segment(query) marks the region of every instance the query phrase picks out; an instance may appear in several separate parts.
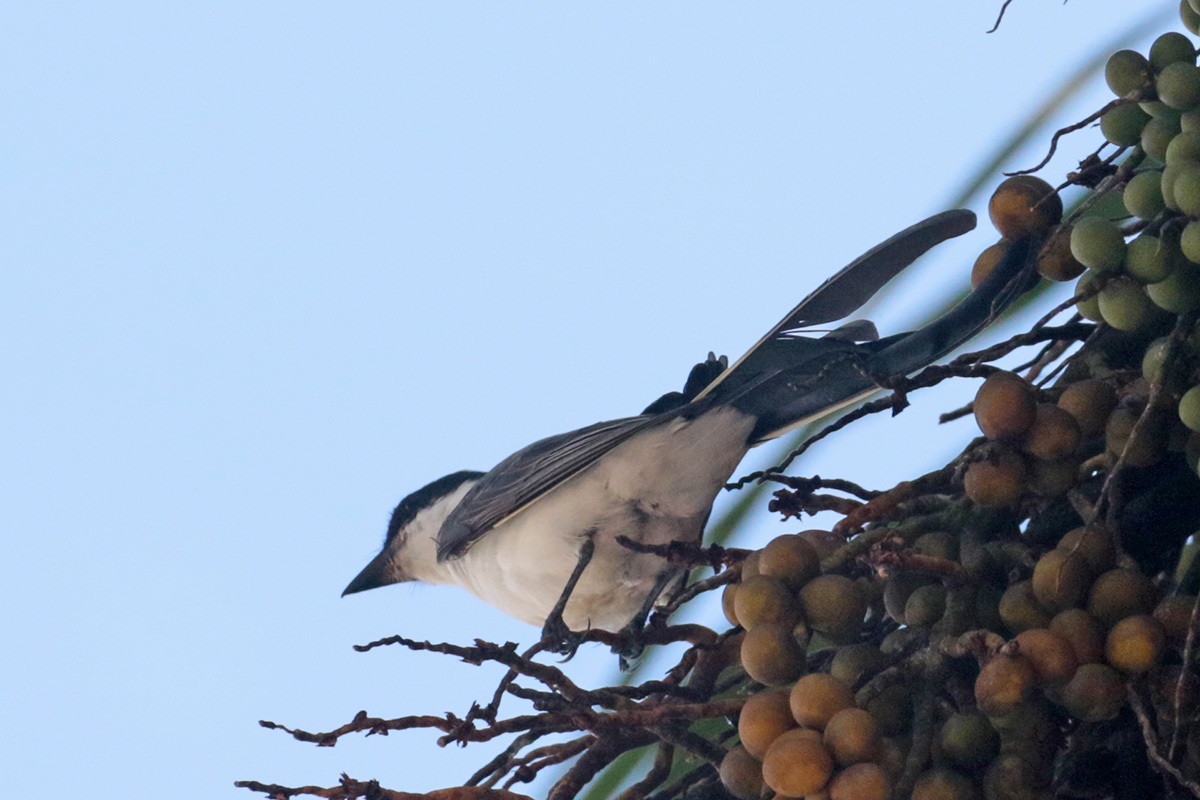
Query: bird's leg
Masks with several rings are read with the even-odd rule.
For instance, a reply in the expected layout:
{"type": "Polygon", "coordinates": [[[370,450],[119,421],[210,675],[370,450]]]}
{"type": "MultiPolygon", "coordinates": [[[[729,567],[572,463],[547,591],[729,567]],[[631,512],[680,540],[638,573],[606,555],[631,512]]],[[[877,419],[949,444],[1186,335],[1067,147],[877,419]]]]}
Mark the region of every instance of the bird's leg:
{"type": "Polygon", "coordinates": [[[677,571],[667,569],[659,573],[652,588],[638,613],[618,633],[619,641],[611,650],[619,656],[621,670],[628,668],[628,660],[638,657],[645,648],[640,637],[660,596],[669,583],[676,577],[677,571]]]}
{"type": "Polygon", "coordinates": [[[594,555],[595,543],[591,536],[586,536],[580,548],[579,559],[560,597],[544,623],[542,634],[542,644],[548,651],[565,655],[567,660],[573,657],[583,638],[581,634],[570,630],[563,619],[565,608],[582,574],[594,555]]]}

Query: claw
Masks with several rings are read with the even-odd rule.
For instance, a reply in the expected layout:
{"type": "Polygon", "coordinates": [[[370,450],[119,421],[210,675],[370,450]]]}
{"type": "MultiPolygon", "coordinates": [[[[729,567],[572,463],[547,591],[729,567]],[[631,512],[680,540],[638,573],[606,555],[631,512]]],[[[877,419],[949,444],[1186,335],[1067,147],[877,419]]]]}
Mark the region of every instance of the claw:
{"type": "Polygon", "coordinates": [[[561,615],[552,615],[546,622],[542,631],[541,643],[545,651],[565,656],[560,663],[565,663],[573,658],[584,639],[583,634],[571,631],[562,620],[561,615]]]}
{"type": "Polygon", "coordinates": [[[564,662],[571,659],[584,639],[583,634],[571,631],[563,619],[565,608],[580,577],[594,554],[595,544],[592,538],[588,537],[583,542],[580,549],[579,560],[559,599],[544,623],[541,642],[544,649],[550,652],[565,655],[564,662]]]}

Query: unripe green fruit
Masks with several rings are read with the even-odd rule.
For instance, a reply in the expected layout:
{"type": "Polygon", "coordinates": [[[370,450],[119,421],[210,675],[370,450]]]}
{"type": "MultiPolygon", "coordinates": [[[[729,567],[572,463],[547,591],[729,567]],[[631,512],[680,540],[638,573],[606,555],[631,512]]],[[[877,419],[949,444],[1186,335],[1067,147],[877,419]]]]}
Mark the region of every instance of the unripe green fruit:
{"type": "Polygon", "coordinates": [[[1177,116],[1154,116],[1143,128],[1140,144],[1147,155],[1159,162],[1166,162],[1166,152],[1172,139],[1181,132],[1181,123],[1176,110],[1168,109],[1177,116]]]}
{"type": "Polygon", "coordinates": [[[1112,668],[1105,665],[1088,663],[1081,666],[1062,691],[1062,703],[1072,715],[1086,722],[1098,722],[1114,718],[1126,702],[1126,690],[1124,678],[1112,668]]]}
{"type": "Polygon", "coordinates": [[[1188,216],[1195,216],[1200,215],[1200,165],[1194,164],[1188,164],[1181,169],[1175,177],[1173,192],[1175,203],[1179,211],[1188,216]]]}
{"type": "Polygon", "coordinates": [[[898,736],[910,725],[913,713],[914,689],[905,684],[894,684],[881,690],[878,695],[866,702],[866,708],[879,724],[881,732],[886,736],[898,736]]]}
{"type": "Polygon", "coordinates": [[[1075,258],[1084,266],[1102,273],[1118,271],[1123,262],[1126,246],[1124,238],[1116,224],[1109,220],[1098,217],[1084,217],[1075,224],[1071,234],[1071,251],[1075,258]]]}
{"type": "Polygon", "coordinates": [[[958,560],[960,551],[960,543],[957,534],[940,531],[935,531],[919,536],[912,544],[913,552],[949,560],[958,560]]]}
{"type": "MultiPolygon", "coordinates": [[[[1179,254],[1178,248],[1170,239],[1162,239],[1149,234],[1142,234],[1128,243],[1125,260],[1124,271],[1142,284],[1158,282],[1166,279],[1173,269],[1179,254]]],[[[1200,190],[1200,181],[1197,186],[1200,190]]]]}
{"type": "Polygon", "coordinates": [[[1154,304],[1165,311],[1177,314],[1186,313],[1200,307],[1200,267],[1189,262],[1177,266],[1166,280],[1146,286],[1146,293],[1154,304]]]}
{"type": "Polygon", "coordinates": [[[1153,118],[1165,118],[1174,120],[1177,125],[1183,113],[1156,100],[1151,101],[1140,101],[1139,106],[1149,115],[1153,118]]]}
{"type": "Polygon", "coordinates": [[[1161,182],[1162,178],[1161,171],[1153,170],[1146,170],[1135,175],[1124,188],[1122,198],[1126,209],[1133,215],[1145,220],[1156,218],[1166,207],[1163,199],[1161,182]]]}
{"type": "Polygon", "coordinates": [[[1194,386],[1182,395],[1179,405],[1178,412],[1181,420],[1186,427],[1193,431],[1200,431],[1200,386],[1194,386]]]}
{"type": "Polygon", "coordinates": [[[830,664],[830,674],[853,689],[865,675],[873,675],[887,665],[887,659],[876,645],[869,643],[860,643],[839,647],[830,664]]]}
{"type": "Polygon", "coordinates": [[[1130,331],[1140,328],[1151,318],[1152,304],[1140,285],[1130,279],[1119,278],[1109,281],[1099,295],[1099,305],[1101,316],[1106,323],[1119,330],[1130,331]]]}
{"type": "Polygon", "coordinates": [[[1149,52],[1149,61],[1154,71],[1159,72],[1171,63],[1181,62],[1195,65],[1196,51],[1188,37],[1178,32],[1168,32],[1159,36],[1151,46],[1149,52]]]}
{"type": "Polygon", "coordinates": [[[1188,110],[1200,105],[1200,69],[1189,63],[1178,62],[1167,65],[1159,74],[1155,82],[1159,98],[1164,104],[1179,110],[1188,110]]]}
{"type": "Polygon", "coordinates": [[[1100,123],[1101,131],[1107,141],[1118,146],[1132,146],[1140,143],[1142,132],[1151,118],[1141,107],[1135,104],[1130,104],[1111,109],[1102,116],[1100,123]]]}
{"type": "Polygon", "coordinates": [[[1200,134],[1192,132],[1179,132],[1171,140],[1167,147],[1165,155],[1167,164],[1200,164],[1200,134]]]}
{"type": "Polygon", "coordinates": [[[1153,72],[1150,62],[1138,52],[1126,49],[1118,51],[1110,56],[1105,67],[1105,81],[1116,96],[1121,97],[1134,96],[1153,82],[1153,72]]]}
{"type": "Polygon", "coordinates": [[[1029,488],[1040,497],[1061,497],[1067,494],[1075,485],[1078,477],[1079,461],[1072,457],[1050,461],[1034,458],[1030,464],[1027,479],[1029,488]]]}
{"type": "Polygon", "coordinates": [[[1161,190],[1163,194],[1164,202],[1168,209],[1178,211],[1179,209],[1175,199],[1174,190],[1174,185],[1178,176],[1186,166],[1185,164],[1173,164],[1166,167],[1162,172],[1161,190]]]}
{"type": "Polygon", "coordinates": [[[1187,30],[1195,35],[1200,35],[1200,13],[1189,4],[1189,0],[1180,0],[1180,14],[1181,20],[1187,30]]]}
{"type": "Polygon", "coordinates": [[[1050,623],[1051,615],[1038,601],[1034,593],[1031,580],[1024,580],[1010,586],[1001,597],[999,604],[999,614],[1005,626],[1015,634],[1027,629],[1045,627],[1050,623]]]}
{"type": "Polygon", "coordinates": [[[1093,321],[1098,321],[1102,319],[1099,308],[1098,294],[1090,291],[1093,284],[1098,280],[1099,276],[1095,272],[1089,271],[1082,275],[1076,285],[1075,294],[1077,298],[1087,295],[1086,299],[1077,299],[1077,309],[1084,318],[1093,321]]]}
{"type": "Polygon", "coordinates": [[[922,586],[916,589],[909,597],[906,603],[904,613],[906,625],[919,627],[932,625],[941,619],[945,611],[946,603],[946,590],[942,585],[934,583],[922,586]]]}
{"type": "Polygon", "coordinates": [[[978,800],[979,790],[971,779],[960,773],[944,767],[936,767],[920,774],[913,785],[911,800],[978,800]]]}
{"type": "Polygon", "coordinates": [[[1164,370],[1166,359],[1172,343],[1168,337],[1160,337],[1152,342],[1147,348],[1143,356],[1141,367],[1143,376],[1149,383],[1162,382],[1164,378],[1164,370]]]}
{"type": "Polygon", "coordinates": [[[1000,746],[999,736],[984,714],[975,711],[953,713],[946,721],[941,730],[941,745],[943,754],[953,762],[963,767],[972,768],[980,766],[995,756],[1000,746]]]}
{"type": "Polygon", "coordinates": [[[1192,221],[1185,226],[1180,236],[1180,248],[1183,256],[1193,263],[1200,263],[1200,221],[1192,221]]]}

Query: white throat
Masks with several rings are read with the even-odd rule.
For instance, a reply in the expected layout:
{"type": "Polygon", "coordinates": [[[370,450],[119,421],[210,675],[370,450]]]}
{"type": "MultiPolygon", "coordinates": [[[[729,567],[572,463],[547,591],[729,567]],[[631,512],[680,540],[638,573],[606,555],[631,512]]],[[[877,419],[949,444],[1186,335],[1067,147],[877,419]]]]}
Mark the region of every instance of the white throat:
{"type": "Polygon", "coordinates": [[[464,483],[450,493],[436,500],[432,505],[416,514],[403,530],[403,545],[395,561],[395,567],[406,579],[431,584],[452,584],[456,583],[446,565],[437,561],[437,536],[445,520],[477,481],[471,480],[464,483]]]}

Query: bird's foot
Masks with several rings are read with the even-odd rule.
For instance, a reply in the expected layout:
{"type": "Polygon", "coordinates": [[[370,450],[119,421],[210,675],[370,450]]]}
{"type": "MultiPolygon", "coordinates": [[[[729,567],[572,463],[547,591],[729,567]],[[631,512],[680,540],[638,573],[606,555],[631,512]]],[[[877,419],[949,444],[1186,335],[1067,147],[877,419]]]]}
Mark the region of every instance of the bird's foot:
{"type": "Polygon", "coordinates": [[[564,655],[563,662],[571,660],[585,639],[584,634],[570,630],[563,620],[561,614],[552,614],[546,621],[543,627],[540,643],[544,651],[564,655]]]}
{"type": "Polygon", "coordinates": [[[636,616],[617,633],[617,637],[611,648],[612,652],[618,656],[620,670],[625,671],[630,668],[630,663],[641,656],[646,647],[645,634],[646,628],[661,625],[661,621],[655,617],[648,618],[644,613],[636,616]]]}

